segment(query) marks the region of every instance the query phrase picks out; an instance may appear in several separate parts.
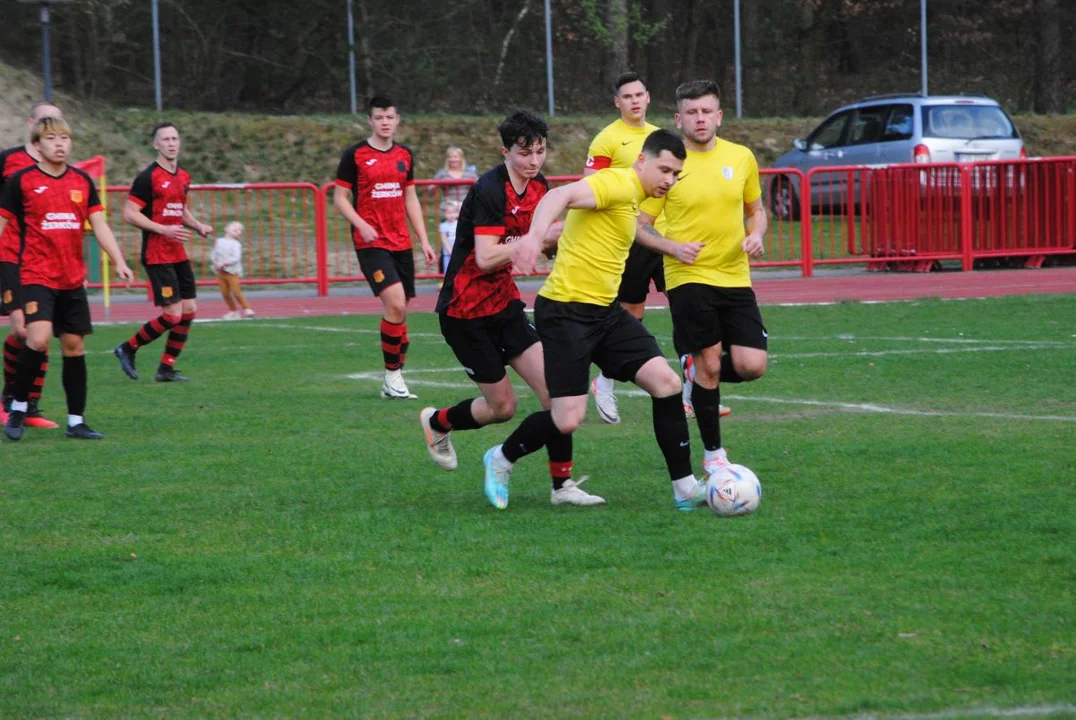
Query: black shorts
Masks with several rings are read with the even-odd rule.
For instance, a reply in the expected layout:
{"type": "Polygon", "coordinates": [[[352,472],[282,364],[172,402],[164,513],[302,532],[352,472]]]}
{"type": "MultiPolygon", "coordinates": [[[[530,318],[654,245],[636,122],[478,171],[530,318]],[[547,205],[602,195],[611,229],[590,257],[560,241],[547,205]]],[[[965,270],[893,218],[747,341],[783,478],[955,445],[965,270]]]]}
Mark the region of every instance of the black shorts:
{"type": "Polygon", "coordinates": [[[14,310],[22,310],[20,271],[19,265],[15,263],[3,262],[0,266],[0,316],[8,316],[14,310]]]}
{"type": "Polygon", "coordinates": [[[545,377],[551,397],[566,397],[586,395],[589,389],[591,363],[596,364],[606,377],[620,381],[633,381],[639,369],[650,359],[663,356],[655,339],[640,322],[618,304],[605,307],[583,303],[563,303],[539,296],[535,304],[535,319],[539,336],[543,344],[545,377]]]}
{"type": "Polygon", "coordinates": [[[196,282],[190,260],[175,263],[144,265],[145,270],[153,291],[154,302],[156,306],[172,305],[182,300],[192,300],[196,298],[196,282]]]}
{"type": "Polygon", "coordinates": [[[768,337],[753,289],[749,287],[719,287],[696,283],[688,283],[671,289],[667,292],[678,353],[696,353],[722,342],[724,351],[733,345],[766,350],[768,337]]]}
{"type": "Polygon", "coordinates": [[[618,301],[631,304],[644,303],[649,293],[651,280],[659,292],[665,292],[663,255],[635,242],[631,247],[622,276],[617,298],[618,301]]]}
{"type": "Polygon", "coordinates": [[[539,341],[538,333],[525,314],[523,302],[516,300],[497,314],[480,318],[466,319],[454,318],[443,314],[439,315],[442,334],[470,378],[477,383],[490,384],[498,382],[506,376],[505,365],[539,341]]]}
{"type": "Polygon", "coordinates": [[[40,285],[27,285],[22,288],[23,309],[27,325],[42,321],[52,322],[54,336],[59,337],[65,334],[87,335],[93,332],[91,317],[86,291],[82,287],[70,290],[58,290],[40,285]]]}
{"type": "Polygon", "coordinates": [[[384,289],[398,283],[402,283],[406,298],[415,298],[415,271],[414,256],[411,250],[399,251],[390,251],[380,248],[355,249],[361,270],[375,296],[380,294],[384,289]]]}

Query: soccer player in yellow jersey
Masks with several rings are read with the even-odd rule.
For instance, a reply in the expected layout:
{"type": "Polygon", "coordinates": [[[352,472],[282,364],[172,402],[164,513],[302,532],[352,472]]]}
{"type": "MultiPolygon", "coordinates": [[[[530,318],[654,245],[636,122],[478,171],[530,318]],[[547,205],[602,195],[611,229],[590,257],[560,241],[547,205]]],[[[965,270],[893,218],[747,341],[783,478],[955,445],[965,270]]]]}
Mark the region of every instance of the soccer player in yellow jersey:
{"type": "Polygon", "coordinates": [[[714,81],[702,80],[681,84],[676,93],[678,111],[675,119],[688,152],[679,181],[667,195],[643,202],[638,220],[640,237],[703,245],[692,262],[684,263],[671,254],[665,257],[665,275],[675,337],[694,361],[693,407],[705,450],[703,469],[707,476],[728,464],[720,433],[719,382],[753,381],[765,373],[767,362],[767,334],[751,284],[749,258],[762,257],[767,220],[763,206],[756,160],[748,148],[717,138],[716,134],[722,118],[719,89],[714,81]],[[661,234],[653,226],[656,217],[661,216],[661,234]]]}
{"type": "MultiPolygon", "coordinates": [[[[551,400],[551,409],[531,414],[504,442],[485,453],[485,493],[497,509],[507,508],[510,473],[514,462],[542,447],[552,439],[571,435],[584,420],[588,403],[589,367],[592,361],[612,379],[635,382],[652,396],[654,430],[673,484],[675,506],[688,511],[705,501],[705,491],[692,473],[688,427],[680,396],[681,380],[662,355],[655,340],[638,320],[616,302],[617,289],[635,235],[639,203],[646,197],[661,197],[675,184],[685,156],[683,140],[665,129],[649,134],[632,168],[606,169],[582,180],[550,191],[538,204],[527,233],[520,239],[513,260],[516,269],[525,273],[531,271],[548,228],[564,210],[569,210],[559,244],[557,260],[535,303],[535,321],[543,346],[544,373],[551,400]]],[[[680,244],[658,237],[643,240],[656,251],[676,253],[683,262],[691,262],[700,246],[692,243],[680,244]]]]}
{"type": "MultiPolygon", "coordinates": [[[[618,77],[615,83],[614,103],[620,114],[619,118],[605,127],[591,142],[584,170],[585,177],[605,168],[630,168],[638,158],[644,141],[649,134],[658,128],[645,120],[650,98],[644,81],[636,72],[625,72],[618,77]]],[[[645,303],[652,279],[659,292],[665,289],[661,254],[640,245],[632,245],[618,289],[617,299],[632,315],[641,320],[644,314],[645,303]]],[[[615,424],[621,422],[614,391],[614,381],[600,372],[591,387],[599,417],[607,423],[615,424]]]]}

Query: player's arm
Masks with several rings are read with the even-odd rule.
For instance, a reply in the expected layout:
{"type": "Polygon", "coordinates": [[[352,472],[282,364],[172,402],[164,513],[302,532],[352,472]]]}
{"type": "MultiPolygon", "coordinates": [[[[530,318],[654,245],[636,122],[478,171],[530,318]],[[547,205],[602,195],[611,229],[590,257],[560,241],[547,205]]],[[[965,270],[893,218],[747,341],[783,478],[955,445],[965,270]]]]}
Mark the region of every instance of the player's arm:
{"type": "Polygon", "coordinates": [[[592,175],[602,169],[610,167],[612,163],[613,150],[608,146],[605,130],[596,136],[588,149],[588,153],[583,172],[584,177],[592,175]]]}
{"type": "Polygon", "coordinates": [[[541,199],[534,212],[529,230],[518,242],[513,244],[515,248],[513,263],[520,272],[529,273],[535,269],[537,256],[554,223],[560,215],[569,209],[597,209],[597,198],[590,184],[584,179],[551,190],[541,199]]]}
{"type": "Polygon", "coordinates": [[[359,231],[360,235],[365,242],[373,242],[378,238],[378,233],[371,225],[361,218],[353,206],[350,197],[351,193],[350,189],[337,184],[334,189],[333,202],[334,208],[354,227],[359,231]]]}
{"type": "Polygon", "coordinates": [[[155,222],[142,213],[142,207],[129,198],[125,203],[122,215],[124,221],[142,230],[164,236],[179,242],[187,242],[190,238],[190,231],[182,225],[163,225],[155,222]]]}
{"type": "Polygon", "coordinates": [[[686,264],[693,264],[704,244],[697,242],[687,242],[681,243],[665,237],[654,228],[655,217],[644,212],[640,212],[637,221],[637,227],[635,242],[657,252],[673,257],[686,264]]]}
{"type": "Polygon", "coordinates": [[[437,257],[435,252],[429,243],[425,219],[415,186],[411,184],[405,187],[404,196],[406,216],[413,229],[418,236],[425,259],[428,265],[433,265],[436,261],[437,257]]]}
{"type": "Polygon", "coordinates": [[[196,219],[187,207],[184,207],[182,220],[182,224],[188,228],[192,229],[205,239],[213,230],[212,226],[202,223],[196,219]]]}
{"type": "Polygon", "coordinates": [[[103,249],[113,262],[117,274],[129,284],[134,278],[133,273],[125,261],[112,232],[105,219],[103,211],[99,210],[90,214],[88,218],[99,246],[103,249]]]}
{"type": "Polygon", "coordinates": [[[768,226],[768,219],[761,197],[744,205],[745,223],[747,234],[742,244],[742,248],[751,258],[758,259],[764,254],[764,244],[763,240],[768,226]]]}

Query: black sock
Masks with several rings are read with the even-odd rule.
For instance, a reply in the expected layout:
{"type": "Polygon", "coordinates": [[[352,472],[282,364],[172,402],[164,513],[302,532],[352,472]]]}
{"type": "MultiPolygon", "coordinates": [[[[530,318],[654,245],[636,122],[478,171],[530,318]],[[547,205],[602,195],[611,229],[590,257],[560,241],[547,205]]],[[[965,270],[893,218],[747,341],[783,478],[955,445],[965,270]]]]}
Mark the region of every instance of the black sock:
{"type": "Polygon", "coordinates": [[[704,388],[697,383],[693,386],[691,399],[703,444],[706,450],[715,450],[722,447],[720,425],[720,387],[712,389],[704,388]]]}
{"type": "Polygon", "coordinates": [[[430,425],[436,431],[444,433],[456,430],[470,430],[482,427],[475,419],[471,411],[471,406],[475,399],[469,399],[460,402],[453,406],[438,410],[430,419],[430,425]]]}
{"type": "Polygon", "coordinates": [[[719,379],[720,383],[740,383],[745,382],[744,378],[737,373],[729,353],[725,352],[721,357],[719,379]]]}
{"type": "Polygon", "coordinates": [[[558,432],[548,438],[546,445],[550,466],[553,489],[558,490],[562,488],[565,481],[572,478],[572,465],[573,443],[571,434],[564,435],[558,432]]]}
{"type": "Polygon", "coordinates": [[[23,402],[27,401],[42,363],[46,357],[46,353],[34,350],[27,345],[20,350],[16,366],[16,373],[13,391],[13,395],[15,399],[23,402]]]}
{"type": "Polygon", "coordinates": [[[520,458],[539,450],[547,444],[551,438],[560,433],[553,421],[551,411],[546,410],[533,413],[526,418],[508,438],[504,441],[502,451],[508,461],[514,463],[520,458]]]}
{"type": "Polygon", "coordinates": [[[88,382],[85,355],[71,357],[63,356],[62,380],[67,400],[68,411],[70,415],[84,416],[86,403],[88,382]]]}
{"type": "Polygon", "coordinates": [[[687,421],[682,402],[681,393],[662,398],[652,397],[653,423],[656,440],[665,458],[671,480],[676,480],[692,475],[689,437],[687,421]]]}

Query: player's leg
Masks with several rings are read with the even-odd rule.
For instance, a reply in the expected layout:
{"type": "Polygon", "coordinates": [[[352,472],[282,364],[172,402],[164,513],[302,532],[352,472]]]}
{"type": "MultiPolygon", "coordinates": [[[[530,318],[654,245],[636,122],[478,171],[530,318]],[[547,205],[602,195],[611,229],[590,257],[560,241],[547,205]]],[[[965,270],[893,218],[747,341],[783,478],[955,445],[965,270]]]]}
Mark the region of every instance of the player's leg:
{"type": "Polygon", "coordinates": [[[383,313],[380,325],[381,344],[385,373],[381,391],[383,398],[412,399],[417,397],[411,393],[403,379],[402,372],[408,344],[406,320],[408,300],[414,295],[413,283],[408,287],[401,276],[398,263],[392,253],[383,249],[375,248],[355,251],[361,270],[372,291],[382,304],[383,313]]]}
{"type": "Polygon", "coordinates": [[[84,336],[93,332],[89,305],[85,288],[58,292],[53,322],[53,331],[60,339],[63,360],[62,375],[68,410],[66,437],[92,440],[104,437],[89,427],[84,418],[88,390],[87,369],[85,355],[84,336]]]}
{"type": "MultiPolygon", "coordinates": [[[[648,256],[649,250],[637,244],[633,244],[628,255],[618,292],[617,300],[623,308],[638,320],[642,320],[645,310],[645,301],[650,289],[652,259],[648,256]]],[[[619,409],[614,391],[615,381],[600,370],[590,388],[599,417],[605,422],[615,424],[620,422],[619,409]]]]}
{"type": "Polygon", "coordinates": [[[181,300],[181,319],[170,329],[155,377],[156,382],[183,382],[191,379],[176,369],[175,364],[186,345],[197,311],[196,297],[197,293],[196,282],[191,263],[187,260],[173,265],[181,300]]]}
{"type": "Polygon", "coordinates": [[[22,288],[26,326],[26,335],[24,344],[17,357],[10,409],[5,424],[5,434],[14,441],[21,439],[29,406],[29,400],[35,379],[44,361],[53,329],[52,322],[57,291],[38,285],[30,285],[22,288]]]}
{"type": "Polygon", "coordinates": [[[170,330],[182,320],[182,304],[178,288],[178,280],[173,264],[144,266],[151,289],[154,305],[160,308],[160,315],[145,323],[131,338],[115,347],[112,353],[117,357],[122,371],[133,380],[137,380],[139,376],[135,366],[136,353],[140,348],[153,342],[170,330]]]}
{"type": "Polygon", "coordinates": [[[768,356],[768,333],[764,325],[753,288],[720,288],[723,305],[721,314],[722,332],[725,339],[725,351],[722,357],[720,379],[722,383],[750,382],[763,376],[766,372],[768,356]]]}
{"type": "MultiPolygon", "coordinates": [[[[9,316],[11,331],[6,337],[3,344],[3,379],[2,402],[0,406],[0,421],[5,422],[14,396],[14,388],[16,376],[16,369],[19,355],[25,345],[26,330],[22,310],[10,308],[4,313],[9,316]]],[[[6,295],[11,290],[5,290],[6,295]]]]}
{"type": "Polygon", "coordinates": [[[222,297],[229,311],[222,318],[226,320],[236,319],[239,317],[236,304],[231,292],[231,284],[229,274],[222,270],[217,272],[217,277],[219,289],[222,297]]]}

